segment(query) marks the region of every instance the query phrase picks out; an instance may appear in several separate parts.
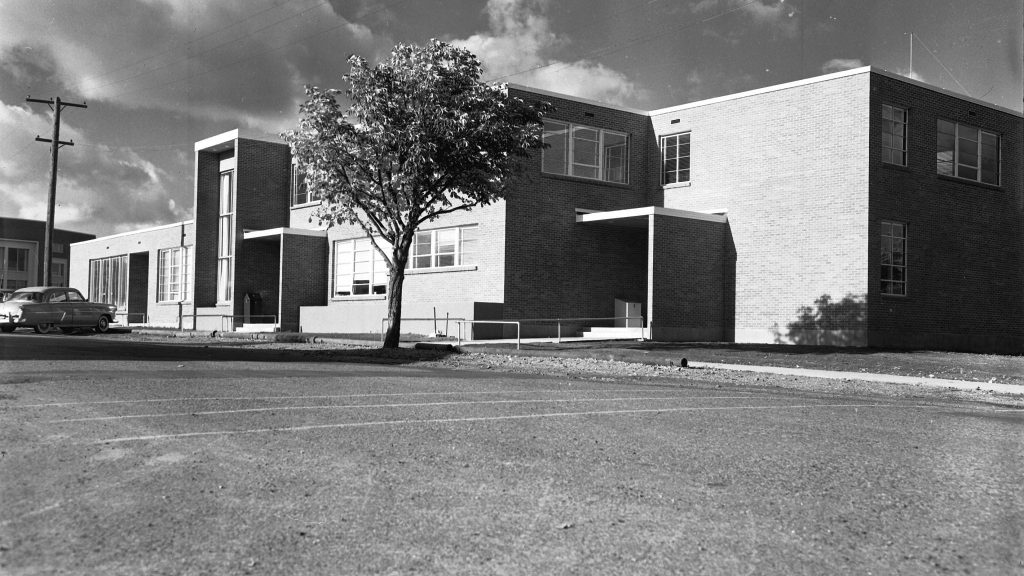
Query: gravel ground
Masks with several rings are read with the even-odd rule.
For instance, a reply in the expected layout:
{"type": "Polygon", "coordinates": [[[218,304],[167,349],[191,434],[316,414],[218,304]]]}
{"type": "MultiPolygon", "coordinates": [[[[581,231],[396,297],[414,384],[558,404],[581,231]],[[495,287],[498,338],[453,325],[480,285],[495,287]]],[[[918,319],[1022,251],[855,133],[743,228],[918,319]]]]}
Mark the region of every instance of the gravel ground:
{"type": "Polygon", "coordinates": [[[980,402],[1024,409],[1024,394],[1004,394],[917,385],[869,382],[850,379],[830,379],[705,368],[683,368],[676,366],[568,356],[563,349],[558,356],[543,356],[532,350],[524,355],[513,353],[447,352],[406,348],[384,350],[372,345],[363,346],[333,342],[275,342],[194,335],[187,338],[176,338],[147,334],[121,334],[113,337],[129,341],[148,342],[168,342],[172,340],[187,346],[199,346],[299,351],[305,359],[328,361],[364,357],[358,352],[365,351],[365,361],[385,363],[417,361],[460,370],[488,370],[524,374],[537,374],[575,379],[601,381],[626,380],[637,381],[670,380],[686,386],[736,386],[791,389],[828,394],[852,394],[872,396],[916,398],[936,400],[980,402]]]}

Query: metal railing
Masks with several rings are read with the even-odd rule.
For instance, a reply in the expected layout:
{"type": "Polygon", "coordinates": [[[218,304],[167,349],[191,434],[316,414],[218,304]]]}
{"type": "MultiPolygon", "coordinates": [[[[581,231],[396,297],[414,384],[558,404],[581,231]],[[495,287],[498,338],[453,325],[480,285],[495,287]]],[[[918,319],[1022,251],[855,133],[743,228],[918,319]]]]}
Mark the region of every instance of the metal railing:
{"type": "Polygon", "coordinates": [[[144,324],[148,322],[147,315],[145,312],[137,312],[133,313],[127,312],[116,312],[114,316],[115,323],[121,323],[118,319],[123,317],[125,326],[132,323],[131,317],[141,317],[141,320],[135,323],[144,324]]]}
{"type": "Polygon", "coordinates": [[[266,323],[273,324],[275,332],[281,329],[276,315],[237,315],[215,314],[192,314],[193,324],[192,330],[197,330],[198,318],[220,318],[221,331],[227,331],[234,332],[236,327],[235,324],[235,319],[248,317],[251,323],[266,323]],[[269,322],[258,322],[262,319],[269,319],[269,322]],[[230,319],[230,323],[226,322],[230,319]]]}
{"type": "MultiPolygon", "coordinates": [[[[441,320],[440,318],[401,318],[400,323],[424,321],[430,321],[435,323],[441,320]]],[[[389,322],[389,318],[386,317],[381,320],[381,343],[383,343],[386,331],[390,327],[389,322]]],[[[446,323],[452,321],[457,322],[466,320],[463,318],[454,318],[446,317],[444,319],[446,323]]]]}
{"type": "MultiPolygon", "coordinates": [[[[581,322],[606,321],[626,320],[627,324],[635,320],[639,320],[639,327],[643,331],[645,325],[643,316],[625,316],[623,317],[586,317],[564,318],[550,318],[522,319],[518,321],[525,324],[534,323],[538,324],[553,323],[557,324],[557,342],[561,343],[561,331],[563,323],[569,323],[576,324],[581,322]]],[[[634,326],[625,326],[629,328],[634,326]]]]}
{"type": "Polygon", "coordinates": [[[462,341],[462,324],[470,324],[471,326],[474,324],[499,324],[516,325],[516,338],[517,350],[521,348],[521,321],[505,321],[483,320],[461,320],[456,322],[459,326],[458,335],[458,345],[461,345],[462,341]]]}
{"type": "MultiPolygon", "coordinates": [[[[645,323],[644,316],[625,316],[623,317],[581,317],[559,318],[538,318],[515,320],[467,320],[463,318],[448,318],[444,320],[456,323],[458,327],[457,345],[461,345],[463,340],[463,325],[468,323],[471,327],[476,324],[511,325],[516,325],[516,338],[517,349],[521,349],[522,324],[549,324],[553,322],[556,326],[556,342],[561,343],[563,324],[578,324],[584,322],[626,320],[627,324],[637,320],[640,326],[625,326],[629,328],[641,328],[641,338],[650,339],[651,329],[651,323],[645,323]]],[[[437,322],[439,318],[402,318],[400,322],[430,321],[437,322]]],[[[381,342],[383,342],[389,318],[382,318],[381,327],[381,342]]],[[[467,340],[474,340],[469,338],[467,333],[467,340]]]]}

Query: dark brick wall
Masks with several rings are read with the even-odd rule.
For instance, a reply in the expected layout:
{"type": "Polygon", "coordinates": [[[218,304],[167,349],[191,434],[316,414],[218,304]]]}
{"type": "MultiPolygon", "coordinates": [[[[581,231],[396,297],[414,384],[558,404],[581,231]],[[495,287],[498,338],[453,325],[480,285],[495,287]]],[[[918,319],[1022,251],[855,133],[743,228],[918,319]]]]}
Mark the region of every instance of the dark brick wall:
{"type": "Polygon", "coordinates": [[[720,340],[724,337],[726,303],[730,298],[728,283],[724,275],[728,253],[726,245],[726,223],[662,216],[655,216],[650,248],[653,278],[650,297],[651,309],[648,313],[653,321],[653,335],[655,339],[682,340],[720,340]]]}
{"type": "Polygon", "coordinates": [[[879,74],[871,74],[871,116],[870,193],[868,257],[868,337],[871,345],[941,348],[983,351],[1024,352],[1024,179],[1022,139],[1023,120],[1017,116],[879,74]],[[936,128],[938,118],[975,126],[1001,135],[1001,186],[993,186],[936,175],[936,128]],[[880,223],[883,219],[907,224],[907,296],[893,296],[880,294],[880,223]],[[882,104],[896,105],[908,110],[908,166],[899,168],[882,162],[882,104]]]}
{"type": "Polygon", "coordinates": [[[281,328],[286,331],[299,331],[299,306],[326,306],[329,279],[328,262],[328,245],[326,237],[319,237],[296,235],[285,235],[282,241],[284,243],[282,251],[284,264],[281,268],[282,297],[280,306],[281,328]]]}
{"type": "Polygon", "coordinates": [[[217,275],[219,176],[219,154],[210,152],[196,152],[195,207],[195,268],[194,299],[196,307],[207,307],[216,305],[217,275]]]}
{"type": "MultiPolygon", "coordinates": [[[[15,218],[0,217],[0,239],[6,239],[33,242],[37,243],[35,271],[36,275],[35,284],[39,285],[43,283],[45,251],[45,222],[15,218]]],[[[70,267],[70,244],[94,239],[95,235],[64,230],[55,228],[53,231],[52,242],[63,246],[63,253],[54,250],[53,255],[54,259],[66,259],[70,267]]],[[[85,292],[88,288],[73,286],[85,292]]],[[[66,276],[70,277],[70,270],[66,276]]]]}
{"type": "Polygon", "coordinates": [[[614,316],[614,298],[643,301],[646,290],[646,230],[625,228],[599,224],[577,225],[575,208],[605,211],[646,206],[649,200],[650,173],[642,168],[647,147],[642,144],[650,138],[649,119],[644,115],[545,95],[541,96],[513,89],[512,94],[527,100],[542,98],[556,105],[549,118],[595,127],[627,132],[630,139],[630,172],[628,184],[614,184],[580,178],[542,174],[541,153],[537,153],[525,163],[525,176],[506,200],[505,303],[503,312],[506,318],[597,317],[614,316]]]}

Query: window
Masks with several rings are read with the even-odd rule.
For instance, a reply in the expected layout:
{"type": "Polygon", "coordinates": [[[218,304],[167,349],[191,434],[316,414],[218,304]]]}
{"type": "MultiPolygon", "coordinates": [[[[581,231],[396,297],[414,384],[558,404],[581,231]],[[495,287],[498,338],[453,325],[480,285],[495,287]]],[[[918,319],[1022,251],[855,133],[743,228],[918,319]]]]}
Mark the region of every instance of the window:
{"type": "Polygon", "coordinates": [[[378,294],[386,294],[389,271],[386,260],[374,247],[369,238],[334,242],[335,256],[334,296],[344,296],[378,294]]]}
{"type": "Polygon", "coordinates": [[[189,247],[176,247],[168,249],[160,250],[158,254],[158,302],[174,302],[187,301],[191,299],[190,288],[189,257],[190,251],[189,247]]]}
{"type": "Polygon", "coordinates": [[[937,174],[952,176],[999,186],[1000,142],[999,135],[981,130],[976,127],[939,119],[937,127],[937,174]]]}
{"type": "Polygon", "coordinates": [[[90,261],[89,276],[89,297],[91,301],[108,303],[116,305],[120,309],[125,309],[127,305],[128,255],[118,256],[90,261]]]}
{"type": "Polygon", "coordinates": [[[905,109],[889,105],[883,104],[883,162],[906,167],[906,153],[907,113],[905,109]]]}
{"type": "Polygon", "coordinates": [[[906,225],[901,223],[882,221],[881,226],[881,294],[906,295],[906,225]]]}
{"type": "Polygon", "coordinates": [[[232,187],[232,171],[220,173],[218,235],[217,302],[229,302],[233,300],[233,259],[234,237],[234,199],[232,187]]]}
{"type": "Polygon", "coordinates": [[[291,205],[296,206],[308,203],[317,200],[316,196],[310,193],[308,189],[303,171],[297,164],[291,164],[291,178],[290,182],[291,198],[291,205]]]}
{"type": "Polygon", "coordinates": [[[450,267],[468,265],[472,264],[476,241],[477,226],[472,226],[459,227],[417,232],[414,239],[410,264],[412,268],[416,269],[450,267]]]}
{"type": "Polygon", "coordinates": [[[6,250],[6,261],[5,270],[10,271],[24,272],[28,270],[29,253],[29,249],[15,248],[8,247],[6,250]]]}
{"type": "Polygon", "coordinates": [[[689,182],[690,178],[690,132],[661,137],[663,184],[670,184],[682,182],[689,182]]]}
{"type": "Polygon", "coordinates": [[[542,151],[542,171],[551,174],[566,175],[617,183],[628,183],[628,136],[624,133],[545,119],[543,139],[548,146],[542,151]]]}

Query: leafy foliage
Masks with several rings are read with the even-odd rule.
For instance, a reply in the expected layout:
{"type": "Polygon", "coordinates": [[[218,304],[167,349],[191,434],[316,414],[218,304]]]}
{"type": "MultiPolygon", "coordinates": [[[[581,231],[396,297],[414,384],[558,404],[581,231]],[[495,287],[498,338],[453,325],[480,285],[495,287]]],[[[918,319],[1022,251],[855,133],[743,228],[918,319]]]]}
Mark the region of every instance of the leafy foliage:
{"type": "Polygon", "coordinates": [[[342,91],[307,86],[298,129],[281,135],[291,146],[311,194],[322,199],[316,215],[322,224],[350,223],[360,225],[386,259],[391,273],[388,292],[391,323],[386,346],[399,323],[402,280],[416,228],[445,214],[489,204],[506,196],[522,163],[532,150],[542,148],[541,117],[550,109],[547,103],[528,104],[509,95],[505,85],[488,85],[480,81],[481,67],[473,53],[433,39],[427,46],[398,44],[388,59],[373,68],[360,56],[349,57],[350,73],[343,77],[350,87],[343,92],[351,106],[344,112],[339,101],[342,91]]]}

